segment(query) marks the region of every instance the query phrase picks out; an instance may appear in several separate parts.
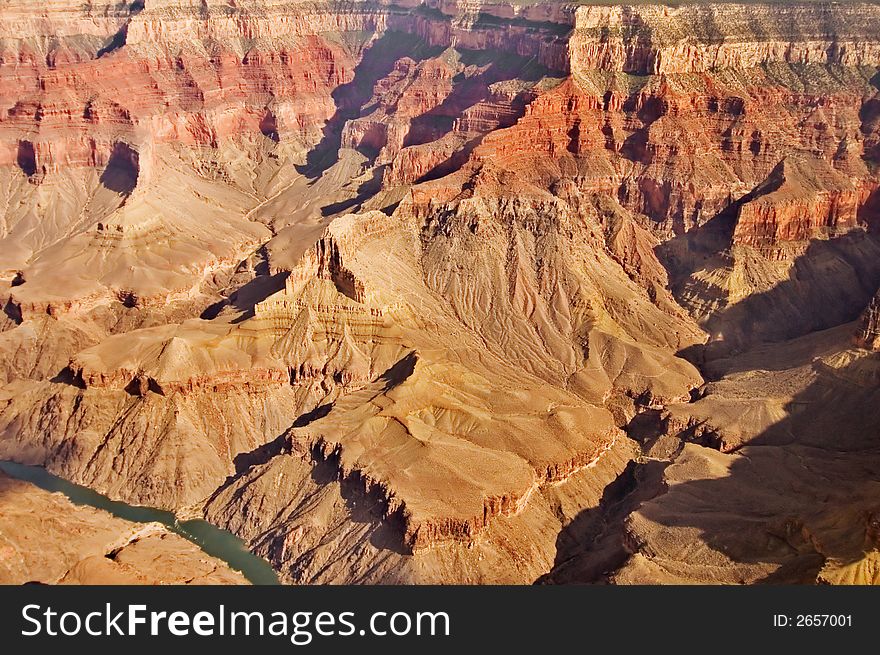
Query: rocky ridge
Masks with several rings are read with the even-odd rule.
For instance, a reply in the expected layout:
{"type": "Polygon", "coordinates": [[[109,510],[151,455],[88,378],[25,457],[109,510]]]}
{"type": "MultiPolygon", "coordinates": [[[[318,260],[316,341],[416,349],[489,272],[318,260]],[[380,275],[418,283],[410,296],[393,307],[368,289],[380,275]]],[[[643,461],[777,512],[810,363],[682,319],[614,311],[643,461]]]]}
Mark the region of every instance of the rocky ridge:
{"type": "MultiPolygon", "coordinates": [[[[7,362],[0,414],[0,456],[36,463],[116,497],[171,508],[198,504],[210,520],[237,532],[293,582],[525,582],[544,576],[564,582],[607,563],[614,582],[703,580],[714,565],[726,571],[715,581],[752,581],[772,575],[829,580],[858,578],[856,513],[834,524],[837,500],[813,515],[807,503],[786,503],[790,525],[741,530],[734,550],[724,551],[737,522],[676,530],[677,517],[693,506],[687,484],[730,477],[747,466],[733,451],[768,453],[744,479],[778,463],[792,474],[737,508],[747,525],[795,480],[803,448],[828,449],[816,426],[795,416],[800,399],[875,380],[869,354],[850,348],[855,328],[803,365],[812,333],[855,320],[880,283],[876,254],[879,41],[873,4],[604,6],[420,3],[193,2],[148,0],[141,6],[50,4],[40,22],[14,1],[5,16],[0,83],[18,101],[0,117],[6,322],[0,340],[7,362]],[[780,393],[753,400],[750,385],[765,384],[750,350],[777,343],[780,393]],[[670,490],[651,499],[645,484],[619,520],[605,520],[614,490],[644,474],[670,490]],[[789,564],[785,547],[752,568],[746,565],[766,531],[810,536],[788,542],[810,565],[789,564]],[[792,421],[801,440],[760,451],[764,433],[792,421]],[[658,414],[656,444],[641,438],[637,425],[658,414]],[[661,476],[638,458],[636,447],[666,463],[661,476]]],[[[836,480],[852,463],[843,453],[819,472],[836,480]]],[[[707,482],[706,517],[728,495],[707,482]]],[[[858,343],[870,346],[870,308],[858,343]]]]}

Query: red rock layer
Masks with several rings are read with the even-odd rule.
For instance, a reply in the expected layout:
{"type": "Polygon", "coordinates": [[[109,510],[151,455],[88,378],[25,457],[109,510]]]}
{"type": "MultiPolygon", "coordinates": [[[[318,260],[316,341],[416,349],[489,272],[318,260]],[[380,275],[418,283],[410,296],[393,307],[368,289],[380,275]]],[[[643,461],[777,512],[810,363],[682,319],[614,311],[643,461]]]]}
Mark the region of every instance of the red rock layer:
{"type": "Polygon", "coordinates": [[[263,390],[267,387],[283,387],[291,384],[291,375],[287,370],[279,368],[275,369],[257,367],[230,371],[216,371],[208,375],[197,375],[179,380],[169,380],[157,379],[141,372],[123,369],[115,369],[111,371],[92,370],[74,358],[70,365],[70,369],[76,379],[90,389],[128,389],[141,396],[145,396],[149,390],[167,397],[175,393],[187,395],[196,391],[217,393],[234,389],[246,392],[263,390]]]}
{"type": "Polygon", "coordinates": [[[753,246],[771,256],[778,256],[776,244],[791,242],[806,242],[818,236],[832,236],[843,233],[857,226],[860,210],[880,184],[872,180],[855,180],[833,169],[822,161],[793,161],[786,159],[775,169],[761,189],[756,193],[757,197],[741,206],[733,239],[735,244],[753,246]]]}
{"type": "Polygon", "coordinates": [[[404,501],[383,481],[374,479],[360,469],[346,470],[340,463],[340,448],[321,439],[311,444],[300,444],[290,440],[287,446],[290,451],[299,451],[306,457],[330,463],[337,467],[339,479],[342,483],[353,486],[361,496],[375,500],[382,509],[382,519],[400,528],[404,547],[413,553],[447,542],[473,542],[497,517],[514,515],[523,510],[532,494],[544,485],[564,481],[577,471],[595,464],[614,444],[614,435],[609,435],[608,440],[593,451],[581,454],[569,461],[553,465],[544,471],[536,471],[533,484],[520,493],[513,492],[502,495],[483,498],[483,513],[467,518],[437,516],[420,519],[414,517],[404,501]]]}
{"type": "Polygon", "coordinates": [[[32,149],[36,171],[45,172],[72,166],[104,167],[118,139],[134,142],[172,142],[197,145],[215,145],[222,139],[247,133],[260,134],[268,122],[278,123],[281,135],[316,141],[322,124],[336,111],[330,92],[351,79],[355,61],[343,48],[313,35],[274,50],[254,50],[242,58],[228,51],[208,59],[193,55],[142,57],[128,49],[94,60],[47,69],[39,66],[0,66],[0,94],[18,99],[0,118],[0,165],[19,165],[22,149],[32,149]],[[269,109],[270,102],[283,97],[284,105],[269,109]]]}
{"type": "Polygon", "coordinates": [[[865,142],[859,133],[866,107],[865,80],[858,77],[829,89],[826,96],[796,91],[756,70],[749,74],[752,81],[743,89],[743,76],[734,78],[735,85],[709,74],[686,78],[661,75],[650,78],[638,92],[627,92],[614,82],[600,87],[596,81],[571,80],[544,94],[526,108],[525,116],[513,128],[492,133],[475,152],[478,160],[493,162],[546,186],[563,177],[574,177],[581,189],[611,193],[628,209],[644,214],[679,233],[703,223],[767,180],[780,161],[790,156],[803,156],[820,173],[812,174],[809,183],[788,185],[789,208],[767,209],[779,195],[742,210],[740,235],[748,243],[749,225],[763,222],[753,214],[761,207],[780,218],[764,220],[791,225],[768,236],[782,240],[810,238],[827,226],[845,228],[853,226],[877,182],[864,164],[865,142]],[[805,217],[801,227],[794,227],[796,215],[805,217]]]}
{"type": "MultiPolygon", "coordinates": [[[[227,4],[210,2],[203,9],[183,2],[150,1],[138,15],[119,14],[96,22],[91,12],[79,12],[62,0],[45,25],[31,19],[25,32],[14,32],[29,15],[21,9],[21,19],[0,22],[0,29],[9,30],[0,53],[0,95],[15,100],[0,111],[0,165],[18,166],[31,176],[71,166],[104,167],[119,139],[138,147],[147,141],[216,146],[219,141],[243,134],[270,134],[311,143],[319,141],[322,127],[336,110],[331,91],[351,81],[358,54],[328,34],[401,32],[419,36],[428,46],[496,49],[538,59],[560,69],[566,65],[564,40],[557,37],[558,26],[509,23],[452,23],[452,16],[436,8],[411,11],[412,7],[375,3],[353,3],[345,8],[320,4],[244,3],[233,12],[227,4]],[[47,51],[46,38],[61,34],[71,36],[47,51]],[[81,45],[84,33],[92,49],[81,45]]],[[[387,140],[382,127],[366,127],[365,139],[387,140]]]]}

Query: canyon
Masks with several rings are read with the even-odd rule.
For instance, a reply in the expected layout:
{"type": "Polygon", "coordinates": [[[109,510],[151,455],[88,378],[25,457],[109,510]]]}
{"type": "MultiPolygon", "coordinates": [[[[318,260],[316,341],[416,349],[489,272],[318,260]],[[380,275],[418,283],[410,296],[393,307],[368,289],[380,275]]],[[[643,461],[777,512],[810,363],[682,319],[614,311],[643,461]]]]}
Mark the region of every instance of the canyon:
{"type": "Polygon", "coordinates": [[[0,520],[0,580],[4,584],[122,585],[191,584],[206,585],[229,584],[246,584],[244,577],[216,558],[207,556],[196,546],[157,522],[138,524],[120,518],[104,510],[75,503],[58,492],[51,492],[28,481],[7,475],[5,465],[0,473],[0,501],[3,511],[0,520]]]}
{"type": "MultiPolygon", "coordinates": [[[[136,2],[0,0],[0,459],[36,466],[114,499],[203,519],[237,536],[287,584],[874,583],[878,553],[880,392],[880,5],[868,2],[624,4],[463,0],[141,0],[136,2]]],[[[33,513],[52,515],[52,537],[18,546],[13,564],[0,560],[0,582],[245,582],[243,576],[160,527],[142,534],[125,521],[0,477],[0,548],[15,532],[34,533],[33,513]],[[166,557],[174,576],[149,565],[166,557]]]]}

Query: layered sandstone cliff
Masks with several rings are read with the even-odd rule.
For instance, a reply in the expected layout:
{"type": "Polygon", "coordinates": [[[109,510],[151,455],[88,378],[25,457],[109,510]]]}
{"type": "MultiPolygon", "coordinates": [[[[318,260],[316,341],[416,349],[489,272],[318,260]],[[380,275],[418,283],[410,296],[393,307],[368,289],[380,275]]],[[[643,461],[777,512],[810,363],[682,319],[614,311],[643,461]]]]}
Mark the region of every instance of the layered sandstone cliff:
{"type": "Polygon", "coordinates": [[[629,73],[658,75],[714,72],[725,69],[743,70],[776,63],[799,64],[836,64],[846,66],[876,65],[880,49],[877,44],[876,5],[869,3],[845,3],[832,6],[799,3],[786,5],[771,4],[691,3],[680,6],[587,6],[576,9],[570,48],[571,66],[575,74],[592,70],[620,71],[629,73]]]}
{"type": "Polygon", "coordinates": [[[773,257],[775,248],[789,244],[807,244],[811,238],[826,238],[843,234],[859,226],[859,211],[877,187],[878,182],[871,180],[861,181],[834,169],[823,161],[815,162],[785,159],[774,170],[767,179],[753,191],[754,198],[740,206],[733,238],[733,244],[751,246],[773,257]]]}
{"type": "MultiPolygon", "coordinates": [[[[703,580],[718,565],[718,581],[753,580],[820,555],[828,580],[862,575],[852,556],[860,519],[853,515],[833,530],[833,509],[812,512],[813,495],[780,503],[796,526],[757,524],[745,502],[729,525],[716,518],[738,470],[749,484],[779,464],[785,479],[747,497],[760,509],[795,488],[802,466],[822,480],[839,480],[859,446],[859,426],[847,424],[845,451],[828,464],[801,449],[831,450],[810,410],[825,393],[870,401],[876,373],[870,355],[835,341],[788,341],[856,319],[880,283],[877,152],[880,135],[878,6],[870,4],[619,6],[460,2],[147,1],[77,5],[59,0],[37,10],[18,2],[0,2],[0,94],[13,99],[0,113],[1,285],[0,456],[35,463],[115,497],[170,508],[201,506],[209,519],[238,533],[292,582],[530,582],[561,564],[568,541],[583,544],[588,571],[618,570],[617,580],[703,580]],[[657,415],[659,428],[639,446],[670,469],[650,479],[670,492],[638,511],[636,500],[613,497],[638,471],[634,426],[657,415]],[[682,526],[694,480],[706,483],[705,525],[682,526]],[[757,545],[765,534],[785,534],[788,545],[753,567],[757,545]],[[725,359],[768,341],[779,342],[782,355],[725,359]],[[755,464],[726,453],[700,454],[704,447],[754,450],[755,464]]],[[[872,346],[873,309],[867,309],[860,344],[872,346]]],[[[868,509],[873,488],[865,488],[858,503],[868,509]]]]}

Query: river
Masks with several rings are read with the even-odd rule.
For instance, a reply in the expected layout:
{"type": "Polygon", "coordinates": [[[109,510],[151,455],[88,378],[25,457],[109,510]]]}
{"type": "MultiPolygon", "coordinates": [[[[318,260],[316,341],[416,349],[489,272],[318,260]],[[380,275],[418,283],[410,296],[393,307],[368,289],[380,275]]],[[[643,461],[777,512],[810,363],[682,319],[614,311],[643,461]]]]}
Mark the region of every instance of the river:
{"type": "Polygon", "coordinates": [[[254,585],[279,585],[277,574],[268,562],[248,551],[241,540],[231,533],[216,527],[206,521],[199,519],[181,521],[171,512],[148,507],[136,506],[113,500],[90,489],[70,482],[52,474],[40,467],[24,465],[8,461],[0,461],[0,470],[11,477],[29,482],[47,491],[62,493],[75,504],[104,510],[119,518],[136,523],[160,523],[168,529],[196,545],[207,554],[224,561],[233,569],[240,572],[254,585]]]}

